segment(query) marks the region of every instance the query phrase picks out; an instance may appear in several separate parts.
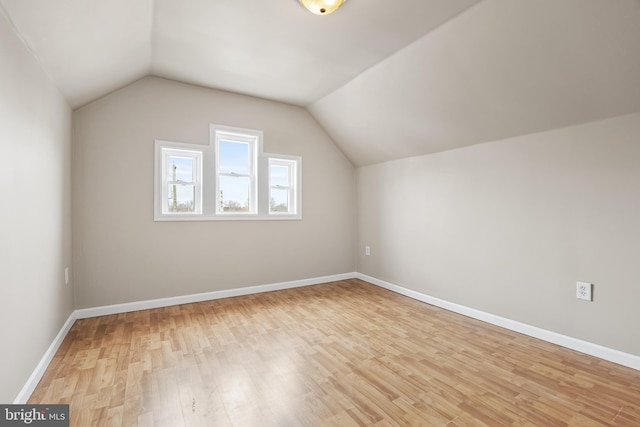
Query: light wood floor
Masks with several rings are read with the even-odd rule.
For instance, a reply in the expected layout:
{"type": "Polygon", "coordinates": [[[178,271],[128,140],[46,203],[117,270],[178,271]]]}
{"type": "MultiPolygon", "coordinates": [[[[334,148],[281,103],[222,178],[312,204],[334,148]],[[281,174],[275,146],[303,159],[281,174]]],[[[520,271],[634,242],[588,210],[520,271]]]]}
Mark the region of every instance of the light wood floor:
{"type": "Polygon", "coordinates": [[[334,426],[640,426],[640,372],[520,335],[389,292],[356,279],[329,284],[81,320],[75,323],[28,403],[70,403],[71,425],[78,426],[334,426]]]}

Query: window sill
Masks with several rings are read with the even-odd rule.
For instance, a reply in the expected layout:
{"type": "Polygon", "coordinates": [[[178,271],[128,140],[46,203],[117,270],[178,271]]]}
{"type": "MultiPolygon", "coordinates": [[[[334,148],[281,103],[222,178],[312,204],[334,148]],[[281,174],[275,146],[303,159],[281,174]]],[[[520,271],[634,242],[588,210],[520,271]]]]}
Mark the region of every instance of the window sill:
{"type": "Polygon", "coordinates": [[[192,215],[177,214],[175,215],[165,215],[154,217],[154,222],[174,222],[178,221],[183,222],[190,222],[194,221],[198,222],[203,221],[275,221],[298,220],[302,220],[302,215],[271,215],[267,216],[263,215],[233,215],[235,214],[225,215],[207,216],[198,214],[192,215]]]}

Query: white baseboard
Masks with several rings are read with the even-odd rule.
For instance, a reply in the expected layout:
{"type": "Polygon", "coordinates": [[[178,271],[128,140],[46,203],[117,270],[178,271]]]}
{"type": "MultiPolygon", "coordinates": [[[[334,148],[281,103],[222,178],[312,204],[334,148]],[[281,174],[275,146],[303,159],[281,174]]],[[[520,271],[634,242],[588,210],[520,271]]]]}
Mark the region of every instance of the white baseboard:
{"type": "Polygon", "coordinates": [[[13,404],[26,404],[56,353],[76,319],[75,310],[65,322],[33,372],[19,393],[14,400],[13,404]]]}
{"type": "Polygon", "coordinates": [[[135,302],[75,310],[69,317],[61,329],[14,401],[13,404],[25,404],[35,389],[75,320],[80,319],[128,312],[210,300],[288,289],[356,278],[357,272],[348,273],[287,282],[225,290],[205,293],[135,302]]]}
{"type": "Polygon", "coordinates": [[[181,296],[157,299],[89,308],[76,310],[76,315],[78,319],[149,309],[218,299],[287,289],[349,279],[357,277],[355,272],[293,281],[271,284],[254,286],[181,296]]]}
{"type": "Polygon", "coordinates": [[[479,320],[558,345],[605,360],[635,369],[640,371],[640,357],[613,349],[564,335],[495,315],[437,298],[363,274],[357,273],[356,277],[360,279],[389,290],[432,305],[479,320]]]}
{"type": "Polygon", "coordinates": [[[75,310],[64,324],[13,403],[18,404],[25,404],[33,392],[73,324],[78,319],[177,305],[287,289],[357,278],[408,297],[520,333],[537,338],[634,369],[640,370],[640,357],[525,324],[471,308],[436,298],[363,274],[355,272],[294,281],[248,287],[181,296],[75,310]]]}

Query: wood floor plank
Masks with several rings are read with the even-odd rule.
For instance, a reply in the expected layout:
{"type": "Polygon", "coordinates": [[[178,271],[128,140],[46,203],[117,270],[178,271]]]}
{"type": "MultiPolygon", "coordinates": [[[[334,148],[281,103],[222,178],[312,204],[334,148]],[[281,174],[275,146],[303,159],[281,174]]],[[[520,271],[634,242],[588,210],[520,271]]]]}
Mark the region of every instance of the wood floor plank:
{"type": "Polygon", "coordinates": [[[276,426],[640,426],[640,372],[443,310],[354,279],[307,287],[79,320],[72,327],[30,399],[30,403],[69,403],[71,426],[276,426]]]}

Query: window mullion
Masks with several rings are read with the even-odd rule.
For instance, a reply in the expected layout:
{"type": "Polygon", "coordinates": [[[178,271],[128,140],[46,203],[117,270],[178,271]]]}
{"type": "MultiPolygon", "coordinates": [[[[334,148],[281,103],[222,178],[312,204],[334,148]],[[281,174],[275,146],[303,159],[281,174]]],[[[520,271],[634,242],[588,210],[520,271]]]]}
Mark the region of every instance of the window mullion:
{"type": "Polygon", "coordinates": [[[159,221],[169,220],[262,219],[301,219],[300,190],[300,156],[270,155],[262,153],[262,132],[215,125],[211,125],[210,146],[156,140],[155,144],[154,183],[154,220],[159,221]],[[177,165],[178,169],[174,172],[172,168],[177,165]]]}

